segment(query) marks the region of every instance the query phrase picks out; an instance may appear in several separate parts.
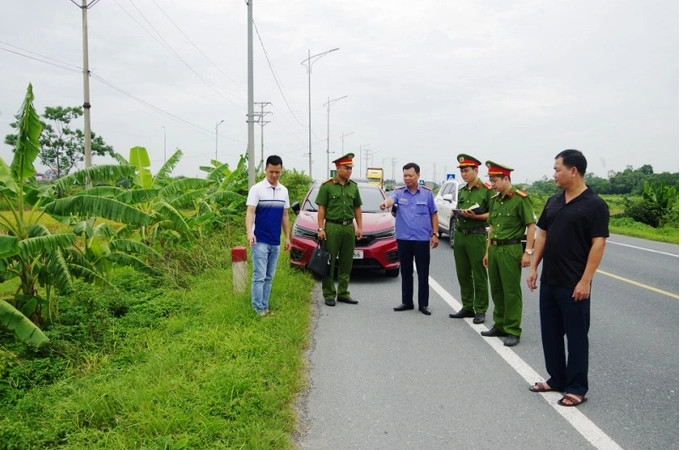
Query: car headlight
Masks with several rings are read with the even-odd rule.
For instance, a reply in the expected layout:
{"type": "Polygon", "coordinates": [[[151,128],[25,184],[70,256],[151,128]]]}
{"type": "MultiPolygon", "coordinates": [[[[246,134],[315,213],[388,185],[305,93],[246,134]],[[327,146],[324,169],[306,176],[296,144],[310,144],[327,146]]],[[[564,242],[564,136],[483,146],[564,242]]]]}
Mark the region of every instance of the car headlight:
{"type": "Polygon", "coordinates": [[[317,239],[317,233],[315,230],[311,230],[301,227],[294,223],[293,227],[292,232],[293,237],[315,240],[317,239]]]}

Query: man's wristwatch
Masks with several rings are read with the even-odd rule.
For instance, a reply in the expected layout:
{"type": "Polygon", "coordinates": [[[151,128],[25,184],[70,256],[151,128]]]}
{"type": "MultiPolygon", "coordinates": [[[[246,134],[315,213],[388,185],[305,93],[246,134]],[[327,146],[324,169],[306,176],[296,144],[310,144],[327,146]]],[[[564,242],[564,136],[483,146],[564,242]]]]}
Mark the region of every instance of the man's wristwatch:
{"type": "Polygon", "coordinates": [[[318,228],[318,232],[324,231],[324,228],[318,228]]]}
{"type": "Polygon", "coordinates": [[[526,253],[529,255],[533,255],[534,251],[533,249],[526,249],[525,252],[526,253]]]}
{"type": "Polygon", "coordinates": [[[438,233],[434,232],[430,235],[432,236],[430,237],[437,236],[438,233]]]}

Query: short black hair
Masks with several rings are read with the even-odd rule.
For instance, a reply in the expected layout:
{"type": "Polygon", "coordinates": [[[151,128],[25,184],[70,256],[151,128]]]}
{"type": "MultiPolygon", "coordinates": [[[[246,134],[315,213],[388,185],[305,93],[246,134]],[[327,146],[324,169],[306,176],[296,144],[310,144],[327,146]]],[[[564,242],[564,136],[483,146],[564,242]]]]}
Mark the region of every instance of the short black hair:
{"type": "Polygon", "coordinates": [[[266,161],[266,167],[269,165],[277,166],[279,165],[283,165],[282,158],[276,155],[269,155],[266,161]]]}
{"type": "Polygon", "coordinates": [[[418,164],[412,162],[405,164],[403,167],[403,171],[406,170],[412,169],[413,168],[417,174],[420,174],[420,168],[418,164]]]}
{"type": "Polygon", "coordinates": [[[583,178],[586,172],[587,165],[587,161],[585,157],[581,151],[573,149],[567,149],[562,151],[557,155],[556,155],[555,159],[562,158],[564,165],[569,168],[575,167],[583,178]]]}

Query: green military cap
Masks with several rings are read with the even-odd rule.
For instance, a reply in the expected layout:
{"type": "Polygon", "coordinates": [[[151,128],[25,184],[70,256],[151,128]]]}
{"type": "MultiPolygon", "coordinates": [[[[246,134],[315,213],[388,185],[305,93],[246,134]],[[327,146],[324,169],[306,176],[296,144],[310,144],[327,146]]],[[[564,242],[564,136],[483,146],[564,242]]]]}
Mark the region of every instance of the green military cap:
{"type": "Polygon", "coordinates": [[[488,176],[510,176],[510,174],[514,169],[488,160],[485,164],[488,169],[488,176]]]}
{"type": "Polygon", "coordinates": [[[458,168],[467,167],[477,167],[481,165],[482,163],[477,159],[469,155],[465,154],[462,153],[457,156],[457,162],[459,163],[458,168]]]}
{"type": "Polygon", "coordinates": [[[351,167],[353,167],[353,163],[354,153],[348,153],[333,161],[333,162],[337,167],[343,165],[351,167]]]}

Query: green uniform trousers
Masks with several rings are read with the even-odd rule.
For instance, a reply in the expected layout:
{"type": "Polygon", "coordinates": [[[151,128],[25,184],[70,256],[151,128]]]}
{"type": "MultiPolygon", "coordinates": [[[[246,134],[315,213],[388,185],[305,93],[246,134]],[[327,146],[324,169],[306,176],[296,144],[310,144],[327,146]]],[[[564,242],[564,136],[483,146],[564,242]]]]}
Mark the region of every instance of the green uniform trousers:
{"type": "Polygon", "coordinates": [[[522,302],[522,292],[520,284],[521,278],[521,261],[523,250],[521,243],[501,246],[489,246],[488,269],[491,294],[494,305],[493,321],[496,328],[506,333],[517,336],[521,336],[522,302]]]}
{"type": "Polygon", "coordinates": [[[487,238],[486,234],[469,234],[465,235],[457,230],[454,241],[454,256],[457,278],[460,286],[463,309],[467,311],[473,311],[484,314],[488,308],[489,300],[488,277],[487,270],[483,264],[483,260],[486,250],[486,242],[487,238]]]}
{"type": "Polygon", "coordinates": [[[348,288],[353,261],[353,257],[355,245],[355,233],[353,224],[343,225],[326,222],[325,226],[326,236],[326,248],[331,256],[330,275],[322,279],[322,290],[324,299],[347,299],[351,297],[348,288]],[[338,265],[338,289],[336,290],[334,279],[335,266],[338,265]]]}

